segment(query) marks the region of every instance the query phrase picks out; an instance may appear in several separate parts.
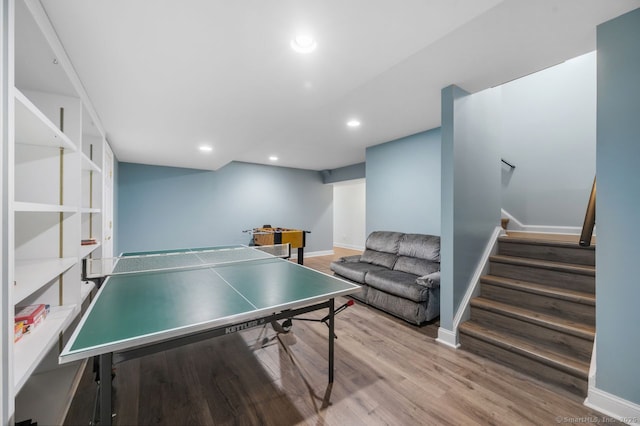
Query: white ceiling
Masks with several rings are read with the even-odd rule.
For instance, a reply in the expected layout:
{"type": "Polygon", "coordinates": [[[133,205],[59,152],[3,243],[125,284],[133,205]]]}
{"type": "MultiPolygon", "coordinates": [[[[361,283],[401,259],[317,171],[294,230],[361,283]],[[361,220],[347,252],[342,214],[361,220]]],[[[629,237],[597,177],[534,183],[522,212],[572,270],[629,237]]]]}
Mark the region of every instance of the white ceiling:
{"type": "Polygon", "coordinates": [[[440,126],[440,89],[453,83],[472,93],[509,81],[595,49],[596,25],[640,6],[638,0],[293,0],[146,0],[40,0],[101,121],[114,152],[120,161],[215,170],[233,160],[269,164],[269,155],[278,155],[277,165],[316,170],[330,169],[364,161],[366,147],[440,126]],[[318,43],[317,51],[304,55],[294,52],[288,43],[298,31],[312,32],[318,43]],[[363,123],[358,129],[347,128],[345,123],[354,116],[363,123]],[[214,151],[205,155],[197,149],[202,142],[212,145],[214,151]]]}

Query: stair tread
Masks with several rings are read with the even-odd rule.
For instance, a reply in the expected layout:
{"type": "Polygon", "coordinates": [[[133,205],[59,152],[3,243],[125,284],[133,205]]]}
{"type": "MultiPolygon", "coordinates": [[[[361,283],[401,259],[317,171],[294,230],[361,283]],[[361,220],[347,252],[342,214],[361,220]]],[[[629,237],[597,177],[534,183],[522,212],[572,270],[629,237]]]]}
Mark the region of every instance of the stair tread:
{"type": "Polygon", "coordinates": [[[595,327],[590,325],[568,320],[552,315],[540,313],[532,310],[513,306],[508,304],[488,299],[481,296],[471,300],[471,306],[508,316],[551,329],[559,331],[589,340],[594,340],[595,336],[595,327]]]}
{"type": "Polygon", "coordinates": [[[484,327],[471,321],[468,321],[460,325],[460,332],[471,336],[505,349],[538,361],[583,379],[588,379],[589,364],[579,360],[530,343],[520,338],[484,327]]]}
{"type": "Polygon", "coordinates": [[[591,293],[542,284],[529,281],[497,276],[488,274],[481,277],[481,282],[508,288],[515,289],[525,292],[574,302],[592,306],[595,306],[595,295],[591,293]]]}
{"type": "Polygon", "coordinates": [[[595,245],[591,245],[586,247],[578,245],[578,237],[576,237],[576,241],[562,240],[557,240],[538,238],[530,238],[514,236],[502,236],[497,239],[501,242],[516,243],[533,245],[548,246],[560,247],[567,248],[573,248],[581,250],[595,250],[595,245]]]}
{"type": "Polygon", "coordinates": [[[491,262],[505,263],[523,266],[529,266],[560,271],[569,272],[584,275],[595,276],[595,266],[583,265],[561,262],[514,256],[504,255],[493,255],[489,258],[491,262]]]}

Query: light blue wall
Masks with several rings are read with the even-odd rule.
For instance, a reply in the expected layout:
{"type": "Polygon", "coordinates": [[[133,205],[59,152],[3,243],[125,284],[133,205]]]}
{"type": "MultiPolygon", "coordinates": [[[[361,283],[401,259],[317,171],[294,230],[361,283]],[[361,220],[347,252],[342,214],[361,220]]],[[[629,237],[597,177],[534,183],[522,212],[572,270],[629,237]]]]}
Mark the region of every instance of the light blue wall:
{"type": "Polygon", "coordinates": [[[503,141],[499,154],[517,167],[513,170],[503,165],[503,208],[524,225],[537,225],[581,227],[595,172],[596,140],[596,53],[592,52],[500,86],[502,100],[499,112],[503,119],[503,141]]]}
{"type": "Polygon", "coordinates": [[[276,226],[308,230],[306,252],[333,250],[332,186],[323,184],[319,172],[235,162],[214,172],[181,168],[163,167],[120,162],[118,170],[118,207],[117,252],[121,252],[241,243],[246,244],[250,242],[250,235],[241,231],[268,224],[276,226]]]}
{"type": "Polygon", "coordinates": [[[500,174],[499,147],[501,123],[499,114],[494,113],[500,108],[500,89],[491,89],[471,95],[456,86],[450,86],[442,90],[442,225],[441,248],[441,315],[440,324],[442,328],[453,331],[453,320],[492,233],[500,221],[500,174]]]}
{"type": "Polygon", "coordinates": [[[435,129],[367,148],[366,153],[366,229],[367,235],[376,230],[386,230],[402,232],[440,235],[440,129],[435,129]]]}
{"type": "Polygon", "coordinates": [[[640,311],[640,281],[638,277],[638,261],[640,257],[640,165],[640,8],[599,26],[597,32],[598,63],[597,116],[597,192],[596,217],[598,232],[596,255],[596,302],[597,356],[596,387],[634,403],[640,405],[640,328],[638,322],[640,311]]]}

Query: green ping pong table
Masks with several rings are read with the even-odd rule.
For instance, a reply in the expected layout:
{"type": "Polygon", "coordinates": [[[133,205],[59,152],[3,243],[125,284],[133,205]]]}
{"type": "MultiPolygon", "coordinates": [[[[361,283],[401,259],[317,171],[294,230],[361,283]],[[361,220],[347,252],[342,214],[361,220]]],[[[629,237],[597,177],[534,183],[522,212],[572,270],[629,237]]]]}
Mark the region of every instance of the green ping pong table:
{"type": "Polygon", "coordinates": [[[291,262],[267,252],[262,247],[225,246],[208,248],[124,254],[116,259],[94,259],[86,278],[100,278],[99,290],[59,357],[60,364],[93,357],[98,363],[97,374],[99,385],[98,401],[100,424],[112,424],[112,398],[111,379],[113,366],[127,360],[203,340],[285,320],[289,322],[297,316],[316,310],[327,309],[329,314],[322,320],[329,328],[329,355],[328,378],[332,384],[334,373],[334,298],[358,291],[359,286],[291,262]]]}

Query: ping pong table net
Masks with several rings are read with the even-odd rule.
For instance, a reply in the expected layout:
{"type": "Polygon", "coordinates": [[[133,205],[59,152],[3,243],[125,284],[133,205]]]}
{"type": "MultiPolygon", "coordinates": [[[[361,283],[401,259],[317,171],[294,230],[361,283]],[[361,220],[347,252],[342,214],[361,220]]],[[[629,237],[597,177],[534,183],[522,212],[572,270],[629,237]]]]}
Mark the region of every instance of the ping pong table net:
{"type": "Polygon", "coordinates": [[[249,247],[245,246],[239,246],[219,248],[184,250],[126,255],[110,258],[85,259],[83,267],[83,279],[103,278],[109,276],[151,272],[179,270],[184,269],[195,269],[220,266],[273,258],[285,258],[290,257],[290,245],[288,243],[274,245],[249,247]]]}

